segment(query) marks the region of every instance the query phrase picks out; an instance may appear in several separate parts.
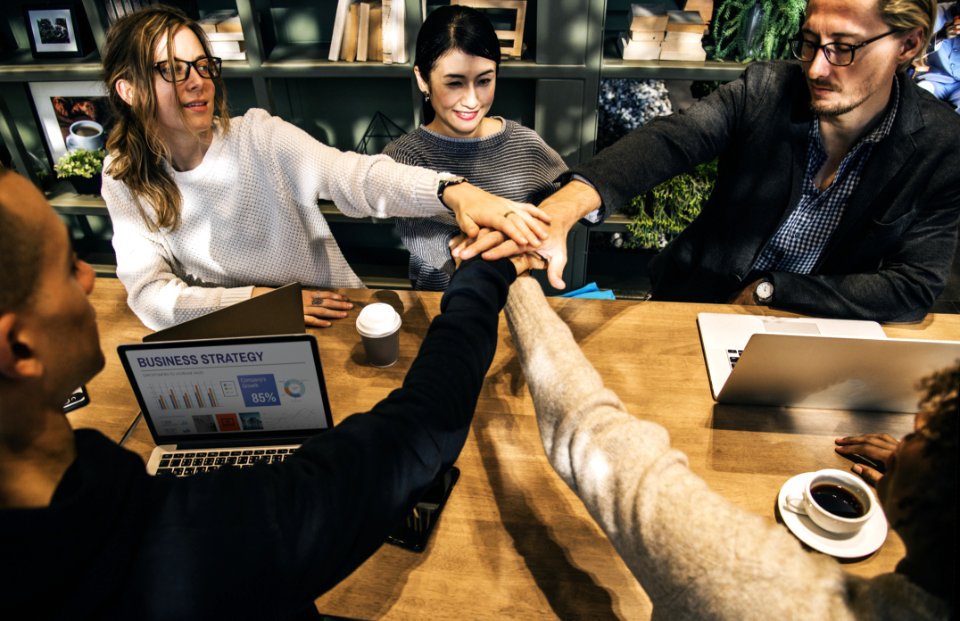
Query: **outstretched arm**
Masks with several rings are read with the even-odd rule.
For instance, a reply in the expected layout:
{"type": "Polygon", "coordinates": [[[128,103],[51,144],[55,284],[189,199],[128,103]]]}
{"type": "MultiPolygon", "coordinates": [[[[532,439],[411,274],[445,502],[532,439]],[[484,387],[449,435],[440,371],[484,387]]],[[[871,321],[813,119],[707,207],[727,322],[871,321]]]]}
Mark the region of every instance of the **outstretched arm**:
{"type": "Polygon", "coordinates": [[[776,616],[794,617],[800,607],[814,618],[835,616],[848,605],[844,574],[832,560],[803,552],[798,542],[773,522],[739,509],[714,492],[688,468],[686,456],[670,447],[668,433],[661,426],[632,417],[614,393],[604,387],[600,376],[579,349],[568,328],[549,307],[536,282],[522,278],[513,285],[505,312],[533,400],[544,449],[552,465],[586,506],[649,595],[660,618],[752,618],[760,610],[776,616]]]}
{"type": "Polygon", "coordinates": [[[230,604],[252,618],[282,617],[300,608],[340,581],[375,551],[440,471],[454,463],[465,441],[481,387],[496,348],[499,314],[517,270],[508,260],[492,263],[477,261],[463,266],[455,275],[402,386],[368,412],[349,416],[334,428],[311,439],[282,464],[239,470],[230,468],[170,484],[157,479],[160,509],[153,518],[158,524],[149,526],[158,535],[146,545],[169,558],[193,558],[195,562],[167,577],[168,592],[178,594],[195,616],[218,616],[218,594],[205,593],[211,574],[224,584],[256,584],[257,588],[231,591],[230,604]],[[238,540],[244,543],[244,557],[258,559],[254,565],[224,565],[222,558],[235,558],[238,540]],[[197,523],[222,525],[219,529],[164,529],[163,524],[189,524],[193,518],[197,523]]]}

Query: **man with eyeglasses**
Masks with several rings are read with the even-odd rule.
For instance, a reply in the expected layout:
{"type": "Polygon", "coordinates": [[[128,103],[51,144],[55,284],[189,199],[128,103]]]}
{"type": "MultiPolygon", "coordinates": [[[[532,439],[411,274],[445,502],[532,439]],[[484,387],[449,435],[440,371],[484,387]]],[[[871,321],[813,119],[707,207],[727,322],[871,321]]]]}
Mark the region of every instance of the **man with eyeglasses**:
{"type": "MultiPolygon", "coordinates": [[[[575,222],[599,208],[601,218],[655,185],[719,157],[718,181],[712,195],[697,219],[650,262],[654,299],[769,305],[806,314],[891,321],[916,321],[927,313],[945,284],[955,249],[960,208],[960,121],[948,108],[913,85],[903,72],[924,49],[931,31],[935,8],[934,0],[810,0],[794,51],[797,61],[751,63],[740,77],[679,114],[658,118],[566,174],[571,181],[540,205],[552,215],[551,239],[536,251],[550,259],[548,274],[554,286],[564,286],[560,276],[566,260],[564,237],[575,222]]],[[[492,234],[458,253],[465,258],[485,249],[484,258],[493,258],[514,250],[509,243],[493,247],[492,234]]]]}

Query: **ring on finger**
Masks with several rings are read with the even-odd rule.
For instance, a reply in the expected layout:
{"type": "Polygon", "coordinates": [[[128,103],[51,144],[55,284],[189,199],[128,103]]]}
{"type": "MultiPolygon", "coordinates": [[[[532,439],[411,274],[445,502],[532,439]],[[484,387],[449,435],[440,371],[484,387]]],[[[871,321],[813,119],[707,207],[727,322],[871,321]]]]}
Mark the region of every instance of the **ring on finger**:
{"type": "Polygon", "coordinates": [[[505,212],[502,217],[507,218],[511,215],[516,215],[516,212],[512,210],[509,210],[505,212]]]}

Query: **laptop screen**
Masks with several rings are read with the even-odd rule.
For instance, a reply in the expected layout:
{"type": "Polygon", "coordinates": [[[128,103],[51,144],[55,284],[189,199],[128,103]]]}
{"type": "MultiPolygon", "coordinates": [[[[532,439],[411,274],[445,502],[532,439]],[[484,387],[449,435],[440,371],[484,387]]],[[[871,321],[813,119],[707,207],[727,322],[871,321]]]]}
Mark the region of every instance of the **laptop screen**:
{"type": "Polygon", "coordinates": [[[123,365],[154,439],[158,445],[183,443],[242,444],[276,441],[309,436],[333,426],[315,338],[309,334],[182,341],[121,345],[118,350],[123,365]]]}

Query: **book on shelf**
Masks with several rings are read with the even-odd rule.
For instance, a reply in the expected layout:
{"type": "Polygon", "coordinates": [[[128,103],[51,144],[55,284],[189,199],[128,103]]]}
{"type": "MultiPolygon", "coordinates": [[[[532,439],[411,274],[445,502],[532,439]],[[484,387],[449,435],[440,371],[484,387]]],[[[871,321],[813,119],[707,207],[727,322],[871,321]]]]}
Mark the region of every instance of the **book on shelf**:
{"type": "Polygon", "coordinates": [[[673,51],[665,49],[662,49],[660,55],[660,60],[673,61],[702,62],[706,60],[706,52],[701,48],[698,52],[692,51],[688,52],[682,51],[673,51]]]}
{"type": "Polygon", "coordinates": [[[665,36],[665,31],[634,31],[632,30],[622,34],[634,42],[662,42],[665,36]]]}
{"type": "Polygon", "coordinates": [[[217,25],[217,32],[226,33],[243,33],[242,26],[239,16],[234,11],[234,15],[221,21],[217,25]]]}
{"type": "MultiPolygon", "coordinates": [[[[392,64],[394,61],[393,57],[394,53],[395,40],[393,27],[392,27],[394,0],[382,0],[381,31],[382,58],[384,64],[392,64]]],[[[403,2],[403,0],[397,0],[397,2],[403,2]]]]}
{"type": "Polygon", "coordinates": [[[370,2],[361,1],[358,6],[358,31],[356,61],[361,62],[366,62],[368,56],[370,16],[370,2]]]}
{"type": "Polygon", "coordinates": [[[341,49],[339,59],[348,62],[354,62],[356,59],[359,28],[359,3],[353,3],[349,6],[345,24],[341,49]]]}
{"type": "Polygon", "coordinates": [[[224,60],[247,60],[245,42],[241,33],[208,33],[207,35],[213,55],[219,57],[224,60]]]}
{"type": "Polygon", "coordinates": [[[237,10],[222,10],[212,12],[207,14],[197,22],[203,31],[209,34],[219,32],[228,33],[238,33],[242,34],[242,28],[237,10]]]}
{"type": "Polygon", "coordinates": [[[704,22],[708,24],[711,23],[714,4],[712,0],[687,0],[684,5],[683,10],[686,11],[694,11],[699,13],[704,22]]]}
{"type": "Polygon", "coordinates": [[[338,0],[328,59],[332,61],[375,61],[387,64],[407,62],[406,41],[404,28],[405,22],[404,0],[338,0]]]}
{"type": "Polygon", "coordinates": [[[210,45],[212,54],[225,60],[246,60],[245,42],[237,11],[232,10],[210,12],[197,22],[205,33],[210,45]]]}
{"type": "Polygon", "coordinates": [[[367,61],[383,62],[382,41],[382,3],[378,0],[370,2],[369,25],[367,55],[367,61]]]}
{"type": "Polygon", "coordinates": [[[105,10],[107,18],[109,24],[113,24],[119,17],[115,8],[113,0],[105,0],[104,5],[105,10]]]}
{"type": "Polygon", "coordinates": [[[103,0],[104,7],[109,24],[112,24],[119,19],[133,12],[150,5],[155,4],[155,0],[103,0]]]}
{"type": "Polygon", "coordinates": [[[668,20],[667,11],[662,5],[656,4],[631,4],[631,14],[630,31],[645,31],[662,32],[666,30],[668,20]]]}
{"type": "MultiPolygon", "coordinates": [[[[210,45],[212,54],[224,60],[246,60],[245,43],[242,39],[221,39],[219,40],[210,38],[210,45]]],[[[220,34],[235,37],[235,33],[211,33],[207,37],[216,37],[220,34]]]]}
{"type": "Polygon", "coordinates": [[[339,60],[344,36],[347,17],[349,12],[349,8],[352,3],[352,0],[338,0],[331,38],[330,48],[328,54],[328,61],[335,61],[339,60]]]}
{"type": "Polygon", "coordinates": [[[405,24],[405,4],[404,0],[394,0],[391,13],[390,26],[393,31],[392,35],[393,39],[393,62],[398,63],[406,63],[407,59],[405,24]]]}
{"type": "Polygon", "coordinates": [[[702,45],[703,32],[668,31],[661,46],[660,60],[687,61],[706,61],[706,53],[702,45]]]}
{"type": "Polygon", "coordinates": [[[680,50],[698,50],[702,49],[702,41],[703,35],[697,33],[667,32],[661,46],[665,49],[680,50]]]}
{"type": "Polygon", "coordinates": [[[636,41],[632,40],[628,33],[623,33],[618,40],[618,50],[623,59],[628,60],[656,60],[660,57],[661,49],[661,43],[659,40],[643,41],[636,41]]]}
{"type": "Polygon", "coordinates": [[[675,32],[698,33],[702,36],[707,30],[707,26],[700,14],[694,11],[686,11],[676,10],[667,12],[667,17],[666,32],[675,32]]]}

